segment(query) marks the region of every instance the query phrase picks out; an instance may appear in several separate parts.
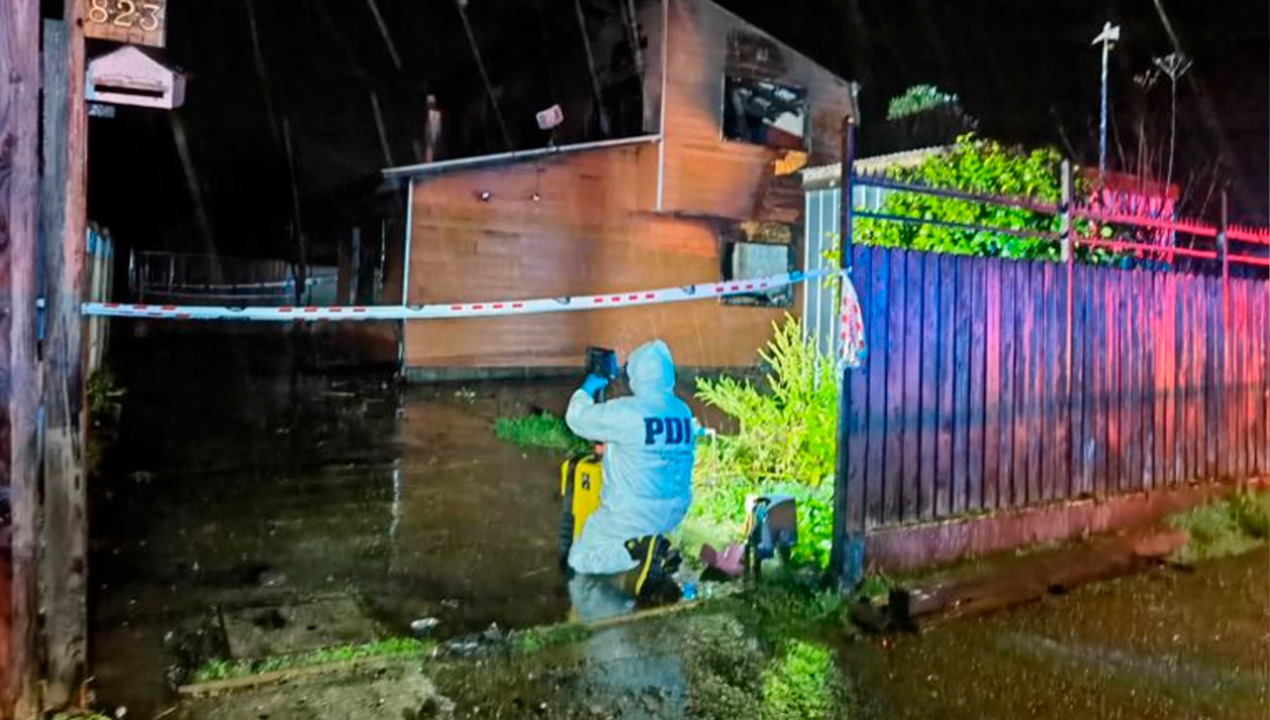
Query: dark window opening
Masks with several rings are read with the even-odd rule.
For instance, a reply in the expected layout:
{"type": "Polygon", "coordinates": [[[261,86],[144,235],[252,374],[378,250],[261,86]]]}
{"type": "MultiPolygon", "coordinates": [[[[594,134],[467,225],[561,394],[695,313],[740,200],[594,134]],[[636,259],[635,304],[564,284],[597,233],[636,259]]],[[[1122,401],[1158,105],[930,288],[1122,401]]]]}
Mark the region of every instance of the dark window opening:
{"type": "MultiPolygon", "coordinates": [[[[790,272],[794,269],[793,244],[780,243],[753,242],[742,240],[725,240],[721,249],[722,275],[723,281],[736,281],[763,278],[790,272]]],[[[723,297],[724,304],[764,307],[786,307],[792,304],[793,298],[792,287],[787,285],[773,290],[723,297]]]]}
{"type": "Polygon", "coordinates": [[[807,108],[806,91],[767,81],[728,76],[725,81],[723,123],[725,139],[757,144],[785,150],[806,150],[807,108]]]}

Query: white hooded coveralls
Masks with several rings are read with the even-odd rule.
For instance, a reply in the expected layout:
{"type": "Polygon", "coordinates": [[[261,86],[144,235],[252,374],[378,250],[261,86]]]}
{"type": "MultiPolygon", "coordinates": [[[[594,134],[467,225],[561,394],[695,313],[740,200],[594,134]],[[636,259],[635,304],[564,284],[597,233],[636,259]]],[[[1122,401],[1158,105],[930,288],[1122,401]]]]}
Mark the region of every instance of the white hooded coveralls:
{"type": "Polygon", "coordinates": [[[664,342],[657,340],[640,346],[628,357],[627,374],[633,395],[598,404],[582,389],[572,394],[565,420],[572,431],[583,438],[604,443],[600,503],[569,552],[569,565],[575,572],[587,574],[613,574],[628,571],[637,565],[624,546],[627,540],[672,531],[684,517],[691,501],[691,480],[695,443],[692,415],[687,405],[674,395],[675,373],[670,351],[664,342]]]}

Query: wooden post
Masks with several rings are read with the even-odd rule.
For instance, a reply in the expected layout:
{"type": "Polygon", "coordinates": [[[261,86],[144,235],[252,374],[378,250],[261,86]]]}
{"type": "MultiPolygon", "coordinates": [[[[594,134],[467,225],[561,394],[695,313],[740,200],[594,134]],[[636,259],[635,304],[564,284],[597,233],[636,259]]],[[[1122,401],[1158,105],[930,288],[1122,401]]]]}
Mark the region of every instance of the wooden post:
{"type": "Polygon", "coordinates": [[[80,313],[86,277],[87,108],[84,95],[85,61],[80,0],[67,0],[64,22],[46,22],[45,176],[41,187],[45,204],[43,253],[46,275],[46,324],[42,388],[45,423],[43,467],[45,480],[42,579],[48,594],[44,601],[47,673],[45,705],[56,709],[71,703],[85,677],[87,633],[87,513],[85,468],[86,430],[84,321],[80,313]]]}
{"type": "MultiPolygon", "coordinates": [[[[0,428],[0,462],[9,480],[11,527],[8,557],[0,558],[0,565],[11,563],[11,586],[0,588],[0,596],[10,600],[0,613],[0,638],[8,639],[0,649],[0,715],[31,719],[39,713],[37,612],[39,607],[37,569],[38,470],[37,443],[38,380],[36,360],[36,261],[38,241],[38,185],[39,59],[40,3],[36,0],[12,0],[0,4],[0,123],[0,399],[8,409],[0,428]]],[[[6,573],[0,573],[0,583],[7,583],[6,573]]]]}
{"type": "MultiPolygon", "coordinates": [[[[1073,362],[1073,318],[1074,296],[1074,260],[1075,242],[1073,224],[1073,183],[1071,162],[1064,159],[1061,165],[1060,182],[1061,182],[1059,211],[1060,223],[1061,257],[1064,262],[1067,276],[1065,306],[1065,341],[1063,361],[1065,365],[1065,385],[1062,389],[1063,395],[1062,400],[1069,408],[1072,394],[1073,362]]],[[[1072,457],[1074,434],[1071,430],[1072,416],[1069,412],[1067,419],[1068,423],[1068,457],[1072,457]]]]}
{"type": "MultiPolygon", "coordinates": [[[[833,511],[833,528],[830,563],[830,573],[841,587],[851,588],[861,580],[863,568],[863,538],[858,529],[850,527],[849,490],[847,486],[849,470],[849,417],[851,404],[849,374],[850,369],[843,366],[840,377],[836,441],[837,445],[833,511]]],[[[841,165],[840,232],[840,267],[847,275],[841,282],[847,281],[852,268],[852,183],[854,171],[855,117],[847,116],[843,122],[843,153],[841,165]]]]}

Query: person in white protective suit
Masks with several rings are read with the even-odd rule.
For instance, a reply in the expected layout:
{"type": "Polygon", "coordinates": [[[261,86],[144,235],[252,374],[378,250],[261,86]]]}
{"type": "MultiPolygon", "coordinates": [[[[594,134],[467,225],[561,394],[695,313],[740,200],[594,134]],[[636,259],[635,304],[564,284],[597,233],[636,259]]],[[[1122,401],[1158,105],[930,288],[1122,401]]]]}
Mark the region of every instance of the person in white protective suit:
{"type": "MultiPolygon", "coordinates": [[[[650,568],[670,547],[663,535],[673,530],[683,519],[691,503],[691,478],[695,447],[694,423],[689,407],[674,394],[675,372],[670,350],[662,340],[656,340],[638,347],[629,357],[626,371],[632,395],[597,404],[592,397],[608,383],[606,379],[592,374],[572,396],[566,414],[566,423],[576,435],[605,444],[599,506],[588,519],[569,553],[568,564],[575,573],[588,576],[612,576],[640,569],[632,588],[637,595],[650,568]]],[[[574,582],[571,591],[582,587],[574,582]]]]}

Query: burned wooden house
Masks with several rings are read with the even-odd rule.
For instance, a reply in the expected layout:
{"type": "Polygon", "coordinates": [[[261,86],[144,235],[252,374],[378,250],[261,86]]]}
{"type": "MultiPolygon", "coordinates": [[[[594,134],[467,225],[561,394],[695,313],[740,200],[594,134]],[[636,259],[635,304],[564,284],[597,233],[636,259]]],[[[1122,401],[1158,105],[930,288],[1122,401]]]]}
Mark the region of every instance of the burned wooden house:
{"type": "MultiPolygon", "coordinates": [[[[637,84],[618,76],[616,94],[595,84],[599,110],[564,103],[551,121],[570,122],[571,115],[602,116],[604,127],[620,136],[500,153],[442,159],[383,171],[404,197],[399,247],[391,251],[384,300],[416,305],[621,292],[769,275],[801,268],[803,195],[799,171],[807,165],[829,163],[840,153],[842,120],[854,111],[854,86],[709,0],[649,0],[630,4],[627,27],[639,38],[631,43],[620,24],[609,33],[597,32],[596,55],[629,53],[637,84]]],[[[590,312],[404,323],[400,337],[400,362],[412,378],[492,376],[576,367],[587,345],[606,345],[627,351],[653,336],[668,341],[682,366],[708,368],[751,365],[784,314],[800,314],[801,287],[741,297],[590,312]]]]}

